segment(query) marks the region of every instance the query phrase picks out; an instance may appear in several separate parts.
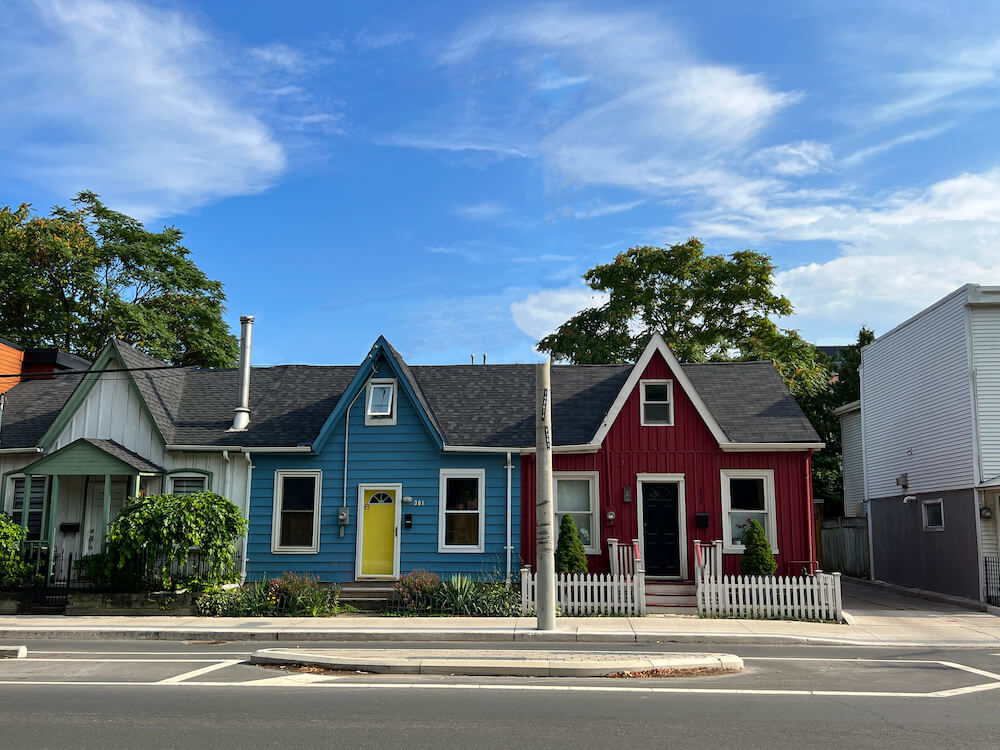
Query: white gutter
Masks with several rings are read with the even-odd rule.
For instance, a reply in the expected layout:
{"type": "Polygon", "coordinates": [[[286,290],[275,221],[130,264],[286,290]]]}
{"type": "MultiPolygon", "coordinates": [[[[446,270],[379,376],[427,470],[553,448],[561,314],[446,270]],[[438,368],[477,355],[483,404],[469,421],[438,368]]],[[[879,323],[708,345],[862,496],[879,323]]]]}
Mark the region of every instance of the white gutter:
{"type": "Polygon", "coordinates": [[[725,452],[790,452],[810,450],[819,450],[824,448],[826,444],[822,442],[798,443],[793,442],[791,443],[724,443],[720,444],[720,448],[725,452]]]}
{"type": "Polygon", "coordinates": [[[512,542],[512,453],[507,450],[506,457],[506,543],[505,549],[506,553],[505,585],[508,589],[511,584],[512,542]]]}
{"type": "Polygon", "coordinates": [[[168,451],[191,452],[215,452],[232,451],[244,453],[312,453],[312,447],[308,445],[300,446],[280,446],[262,447],[228,446],[186,445],[174,445],[169,444],[164,447],[168,451]]]}
{"type": "Polygon", "coordinates": [[[25,448],[0,448],[0,455],[20,454],[29,453],[42,453],[43,449],[40,447],[29,447],[25,448]]]}
{"type": "Polygon", "coordinates": [[[247,463],[245,496],[246,502],[246,512],[248,524],[247,531],[242,540],[241,568],[240,573],[240,582],[242,583],[246,581],[247,551],[249,531],[249,514],[251,499],[251,494],[252,474],[254,466],[249,451],[242,451],[247,463]]]}

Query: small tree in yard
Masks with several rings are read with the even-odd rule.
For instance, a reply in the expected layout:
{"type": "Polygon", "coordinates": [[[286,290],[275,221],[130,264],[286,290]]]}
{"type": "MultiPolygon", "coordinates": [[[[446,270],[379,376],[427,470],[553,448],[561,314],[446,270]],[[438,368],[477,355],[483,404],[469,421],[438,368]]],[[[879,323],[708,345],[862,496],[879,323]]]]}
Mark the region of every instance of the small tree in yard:
{"type": "Polygon", "coordinates": [[[561,521],[557,546],[555,554],[555,568],[557,573],[587,573],[588,569],[585,549],[580,537],[573,517],[568,514],[563,516],[561,521]]]}
{"type": "Polygon", "coordinates": [[[752,519],[745,529],[742,536],[744,551],[740,561],[741,574],[752,576],[771,576],[775,573],[777,566],[770,544],[766,537],[764,529],[758,521],[752,519]]]}

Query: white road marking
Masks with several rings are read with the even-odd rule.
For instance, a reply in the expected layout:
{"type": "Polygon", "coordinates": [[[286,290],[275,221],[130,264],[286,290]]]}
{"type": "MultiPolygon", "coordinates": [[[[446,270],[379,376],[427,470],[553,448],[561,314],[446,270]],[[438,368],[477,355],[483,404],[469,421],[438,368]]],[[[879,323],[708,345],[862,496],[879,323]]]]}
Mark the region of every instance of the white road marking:
{"type": "Polygon", "coordinates": [[[250,655],[253,650],[235,652],[219,651],[166,652],[162,651],[94,651],[54,650],[43,650],[31,649],[30,654],[48,654],[71,655],[75,654],[112,656],[117,655],[143,655],[162,656],[166,654],[173,656],[239,656],[250,655]]]}
{"type": "Polygon", "coordinates": [[[161,680],[158,684],[169,684],[180,683],[194,677],[241,663],[241,660],[227,660],[197,669],[178,675],[161,680]]]}
{"type": "Polygon", "coordinates": [[[218,658],[185,658],[181,659],[159,658],[126,658],[122,659],[94,658],[34,658],[29,656],[25,663],[36,662],[84,662],[107,663],[214,663],[220,661],[218,658]]]}

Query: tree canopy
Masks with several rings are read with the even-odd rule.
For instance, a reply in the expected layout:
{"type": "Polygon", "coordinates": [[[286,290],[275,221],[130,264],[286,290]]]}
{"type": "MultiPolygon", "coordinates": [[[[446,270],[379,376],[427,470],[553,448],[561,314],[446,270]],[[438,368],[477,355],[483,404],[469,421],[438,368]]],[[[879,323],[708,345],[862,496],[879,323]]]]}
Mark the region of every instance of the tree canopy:
{"type": "Polygon", "coordinates": [[[592,289],[609,294],[604,306],[583,310],[538,343],[539,350],[579,364],[603,364],[636,362],[653,333],[660,333],[681,361],[693,362],[735,359],[772,359],[795,395],[824,388],[828,378],[822,355],[794,331],[778,327],[771,318],[790,315],[793,307],[788,299],[773,290],[775,267],[768,256],[750,249],[726,255],[708,255],[702,242],[692,237],[686,242],[665,247],[641,246],[618,254],[612,263],[594,266],[583,277],[592,289]]]}
{"type": "Polygon", "coordinates": [[[94,193],[84,191],[75,198],[72,208],[54,207],[47,218],[34,214],[27,203],[15,209],[0,205],[0,336],[26,347],[58,347],[93,360],[111,338],[118,338],[156,357],[181,365],[230,366],[236,361],[239,345],[223,319],[225,298],[222,283],[208,278],[189,257],[189,250],[182,245],[182,232],[173,226],[156,233],[148,230],[138,220],[107,208],[94,193]]]}

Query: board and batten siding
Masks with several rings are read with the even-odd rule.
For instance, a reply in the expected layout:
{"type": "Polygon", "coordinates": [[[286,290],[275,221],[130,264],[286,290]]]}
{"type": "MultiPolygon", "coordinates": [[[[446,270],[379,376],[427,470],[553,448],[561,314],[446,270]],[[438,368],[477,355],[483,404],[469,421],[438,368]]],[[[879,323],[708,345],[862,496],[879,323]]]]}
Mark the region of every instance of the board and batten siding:
{"type": "MultiPolygon", "coordinates": [[[[188,470],[207,472],[210,478],[209,484],[213,493],[225,497],[234,503],[246,518],[248,510],[247,477],[247,456],[236,449],[225,454],[221,451],[177,452],[167,452],[163,465],[167,472],[181,472],[188,470]]],[[[162,488],[165,493],[171,490],[169,473],[162,488]]]]}
{"type": "MultiPolygon", "coordinates": [[[[286,571],[314,574],[324,581],[343,582],[354,581],[357,544],[359,484],[402,484],[402,495],[414,501],[401,506],[401,518],[412,513],[412,528],[400,528],[400,575],[420,568],[441,575],[463,572],[478,577],[503,576],[506,551],[506,454],[466,454],[442,452],[426,429],[417,410],[402,388],[397,388],[397,424],[365,426],[365,396],[359,397],[349,412],[350,428],[347,497],[350,518],[343,537],[339,537],[338,512],[344,501],[344,422],[340,420],[319,455],[255,454],[251,493],[247,578],[253,580],[277,576],[286,571]],[[275,472],[279,470],[322,470],[322,490],[319,552],[315,554],[271,554],[271,543],[275,472]],[[483,553],[439,553],[438,548],[440,469],[485,469],[485,544],[483,553]]],[[[512,575],[519,569],[520,485],[519,455],[512,455],[512,575]]]]}
{"type": "Polygon", "coordinates": [[[975,305],[970,308],[973,343],[973,363],[975,370],[977,418],[980,436],[981,480],[988,481],[1000,476],[1000,305],[975,305]]]}
{"type": "Polygon", "coordinates": [[[165,449],[134,388],[126,373],[108,373],[102,375],[50,447],[48,453],[57,450],[80,438],[110,439],[160,466],[164,463],[165,449]]]}
{"type": "Polygon", "coordinates": [[[860,515],[858,505],[864,501],[864,459],[862,441],[862,423],[860,409],[842,414],[841,419],[841,429],[844,503],[843,512],[845,517],[852,517],[860,515]]]}
{"type": "Polygon", "coordinates": [[[968,346],[967,289],[963,288],[879,338],[863,350],[861,388],[863,430],[867,476],[867,495],[868,499],[895,496],[901,492],[895,478],[904,473],[908,475],[908,492],[913,494],[973,487],[974,481],[974,429],[968,346]]]}

